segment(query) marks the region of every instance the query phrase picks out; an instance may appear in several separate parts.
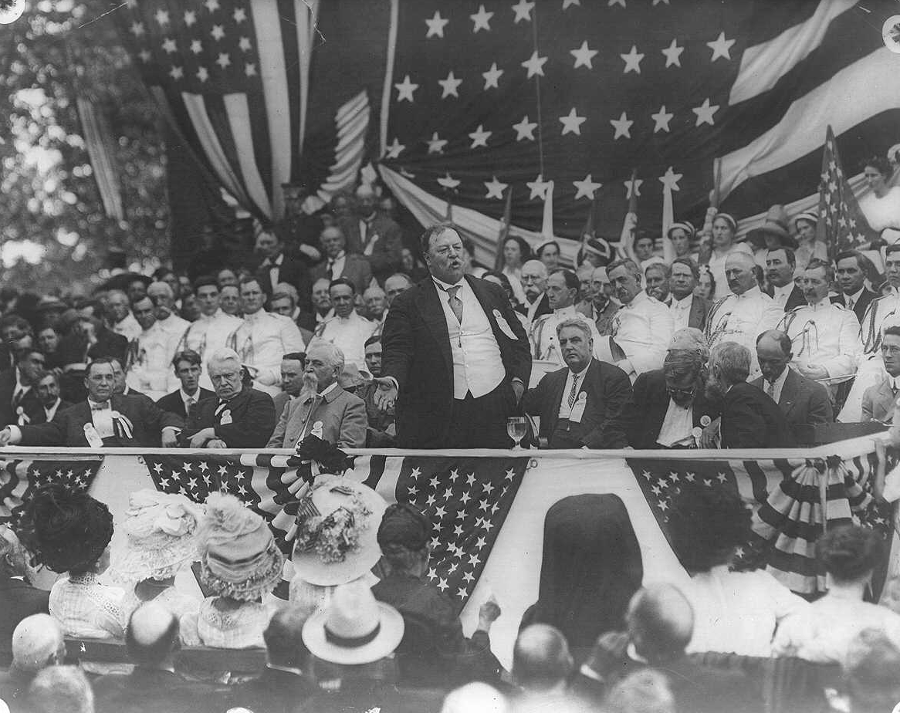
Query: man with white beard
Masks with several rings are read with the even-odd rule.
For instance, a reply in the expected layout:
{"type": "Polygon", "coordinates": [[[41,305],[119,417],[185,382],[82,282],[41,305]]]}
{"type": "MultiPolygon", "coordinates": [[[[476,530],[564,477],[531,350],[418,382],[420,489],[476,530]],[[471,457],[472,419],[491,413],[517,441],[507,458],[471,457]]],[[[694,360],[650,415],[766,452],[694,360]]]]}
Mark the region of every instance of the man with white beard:
{"type": "Polygon", "coordinates": [[[314,435],[341,448],[365,447],[367,420],[365,404],[359,397],[346,391],[337,382],[344,368],[344,356],[340,348],[331,343],[317,339],[312,342],[307,352],[303,383],[299,396],[288,403],[281,415],[267,446],[271,448],[293,448],[309,435],[314,435]]]}

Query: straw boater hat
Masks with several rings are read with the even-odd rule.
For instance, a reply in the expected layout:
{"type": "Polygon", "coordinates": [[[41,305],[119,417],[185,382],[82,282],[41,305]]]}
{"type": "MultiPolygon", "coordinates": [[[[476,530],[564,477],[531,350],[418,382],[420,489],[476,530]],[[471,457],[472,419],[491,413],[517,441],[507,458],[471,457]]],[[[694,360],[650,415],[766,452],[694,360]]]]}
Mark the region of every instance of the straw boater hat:
{"type": "Polygon", "coordinates": [[[337,586],[327,611],[315,613],[305,622],[302,633],[303,642],[312,654],[322,660],[341,665],[360,665],[374,662],[391,654],[401,642],[404,632],[404,621],[399,612],[388,604],[377,602],[370,589],[362,581],[337,586]]]}
{"type": "Polygon", "coordinates": [[[101,556],[111,540],[113,532],[113,518],[106,505],[96,500],[83,491],[71,490],[59,484],[52,484],[41,488],[35,493],[27,507],[22,523],[22,536],[29,548],[37,552],[40,560],[50,569],[58,573],[83,570],[94,564],[101,556]]]}
{"type": "Polygon", "coordinates": [[[169,494],[149,489],[142,489],[131,494],[124,521],[121,526],[127,537],[125,551],[112,567],[116,579],[122,581],[140,581],[146,579],[166,579],[175,575],[181,568],[197,559],[196,534],[205,509],[179,494],[169,494]]]}
{"type": "Polygon", "coordinates": [[[687,234],[690,239],[694,237],[696,232],[694,226],[687,222],[676,222],[667,230],[666,234],[669,239],[671,239],[672,232],[677,229],[681,229],[687,234]]]}
{"type": "Polygon", "coordinates": [[[601,237],[594,237],[587,240],[582,243],[582,254],[590,253],[598,257],[604,266],[608,264],[613,260],[613,249],[608,241],[601,237]]]}
{"type": "Polygon", "coordinates": [[[198,532],[198,546],[201,564],[200,577],[204,585],[215,594],[242,601],[255,601],[272,591],[281,578],[283,558],[266,523],[260,516],[248,509],[234,496],[221,493],[212,493],[207,500],[207,512],[198,532]]]}
{"type": "Polygon", "coordinates": [[[795,228],[799,229],[798,223],[801,221],[806,221],[810,223],[815,227],[818,222],[818,215],[811,211],[807,211],[799,214],[794,217],[792,222],[795,228]]]}
{"type": "Polygon", "coordinates": [[[348,583],[363,575],[379,561],[381,554],[377,541],[377,531],[386,507],[384,499],[368,486],[339,476],[324,475],[317,478],[315,486],[299,504],[296,522],[296,536],[292,560],[296,574],[309,583],[321,586],[330,586],[348,583]]]}

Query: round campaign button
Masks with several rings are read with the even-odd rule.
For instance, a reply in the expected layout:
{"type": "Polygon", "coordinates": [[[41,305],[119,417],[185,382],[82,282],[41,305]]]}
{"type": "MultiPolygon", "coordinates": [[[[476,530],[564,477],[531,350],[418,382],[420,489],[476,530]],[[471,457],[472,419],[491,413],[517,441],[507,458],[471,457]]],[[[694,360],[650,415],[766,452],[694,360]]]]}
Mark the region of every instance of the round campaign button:
{"type": "Polygon", "coordinates": [[[885,46],[894,53],[900,54],[900,15],[894,15],[886,19],[882,28],[882,35],[885,46]]]}
{"type": "Polygon", "coordinates": [[[26,0],[0,0],[0,24],[9,24],[20,18],[25,9],[26,0]]]}

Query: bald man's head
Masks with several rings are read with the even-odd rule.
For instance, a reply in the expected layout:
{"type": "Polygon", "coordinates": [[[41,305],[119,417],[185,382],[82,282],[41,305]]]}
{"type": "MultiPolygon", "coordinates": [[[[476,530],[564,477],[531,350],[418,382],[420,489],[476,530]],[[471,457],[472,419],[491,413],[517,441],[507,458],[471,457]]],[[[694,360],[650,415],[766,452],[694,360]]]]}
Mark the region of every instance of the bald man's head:
{"type": "Polygon", "coordinates": [[[175,651],[178,642],[179,628],[178,619],[166,608],[152,601],[139,606],[132,614],[126,632],[126,647],[130,658],[139,666],[152,667],[161,667],[175,651]]]}
{"type": "Polygon", "coordinates": [[[61,665],[64,661],[66,652],[63,632],[57,621],[48,614],[37,614],[26,617],[18,624],[13,632],[12,643],[13,664],[20,671],[35,673],[48,665],[61,665]]]}
{"type": "Polygon", "coordinates": [[[572,670],[573,662],[565,637],[557,628],[544,624],[530,625],[520,633],[515,644],[513,654],[513,676],[519,685],[530,691],[551,691],[564,685],[572,670]]]}
{"type": "Polygon", "coordinates": [[[693,634],[694,615],[691,605],[678,588],[669,584],[654,584],[641,589],[631,599],[626,616],[629,636],[637,651],[652,663],[665,661],[682,656],[693,634]]]}
{"type": "Polygon", "coordinates": [[[725,273],[729,288],[736,295],[740,295],[757,285],[755,276],[753,274],[753,269],[756,263],[753,257],[747,253],[739,252],[731,253],[726,259],[725,266],[725,273]]]}

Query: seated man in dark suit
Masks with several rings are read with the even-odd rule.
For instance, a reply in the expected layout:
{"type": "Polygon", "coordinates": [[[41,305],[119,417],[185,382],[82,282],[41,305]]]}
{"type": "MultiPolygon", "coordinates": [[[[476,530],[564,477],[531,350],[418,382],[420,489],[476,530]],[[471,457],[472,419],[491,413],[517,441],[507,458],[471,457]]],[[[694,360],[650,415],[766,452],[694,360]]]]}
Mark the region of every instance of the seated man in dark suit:
{"type": "Polygon", "coordinates": [[[57,413],[49,423],[21,426],[9,425],[0,432],[0,446],[12,444],[81,447],[125,447],[134,446],[155,447],[161,442],[164,447],[171,447],[177,444],[176,433],[183,425],[183,420],[176,415],[162,410],[146,397],[128,396],[114,393],[115,381],[113,358],[98,358],[88,365],[84,382],[88,395],[87,399],[57,413]]]}
{"type": "Polygon", "coordinates": [[[313,280],[326,279],[332,281],[338,278],[343,278],[351,281],[356,289],[356,294],[362,295],[372,282],[372,270],[367,257],[354,253],[348,253],[346,249],[346,239],[343,232],[339,226],[333,225],[322,230],[320,241],[326,260],[311,269],[311,276],[313,280]]]}
{"type": "Polygon", "coordinates": [[[614,425],[614,420],[632,393],[631,384],[625,372],[617,367],[593,358],[593,341],[588,324],[578,319],[562,321],[557,327],[558,345],[567,367],[544,375],[537,387],[527,392],[523,400],[524,412],[541,418],[539,438],[548,443],[549,448],[620,448],[627,445],[625,434],[614,425]]]}
{"type": "Polygon", "coordinates": [[[698,329],[686,328],[677,331],[666,355],[663,369],[642,373],[635,382],[632,395],[616,420],[619,427],[626,435],[629,445],[636,449],[679,448],[698,446],[697,430],[709,426],[718,415],[718,405],[707,400],[705,395],[706,367],[709,353],[702,332],[698,329]]]}
{"type": "Polygon", "coordinates": [[[653,584],[641,589],[631,598],[626,615],[627,631],[603,633],[572,684],[573,693],[579,694],[588,702],[602,703],[603,694],[629,674],[644,668],[654,668],[665,675],[675,700],[675,710],[699,713],[733,710],[743,713],[762,710],[759,692],[754,690],[752,682],[740,672],[704,666],[696,662],[685,653],[693,632],[694,614],[690,603],[677,588],[669,584],[653,584]]]}
{"type": "Polygon", "coordinates": [[[187,420],[190,411],[202,400],[215,397],[215,393],[199,386],[199,381],[202,371],[201,358],[200,354],[192,350],[186,349],[175,354],[172,362],[175,374],[181,383],[180,389],[162,397],[157,401],[157,405],[164,410],[174,413],[187,420]]]}
{"type": "Polygon", "coordinates": [[[179,623],[177,618],[163,606],[154,602],[148,602],[138,607],[131,616],[126,631],[126,648],[129,658],[136,666],[130,674],[106,674],[93,681],[97,713],[137,713],[143,711],[166,711],[170,713],[200,713],[224,710],[224,692],[207,684],[189,681],[174,672],[174,658],[179,648],[179,623]]]}
{"type": "Polygon", "coordinates": [[[0,372],[0,423],[23,425],[40,421],[41,403],[34,388],[40,375],[44,371],[45,357],[37,348],[29,346],[20,349],[15,356],[15,364],[14,368],[0,372]]]}
{"type": "Polygon", "coordinates": [[[866,390],[863,395],[861,420],[865,422],[872,421],[891,422],[897,397],[900,392],[900,327],[892,326],[885,329],[880,348],[885,369],[887,376],[866,390]]]}
{"type": "Polygon", "coordinates": [[[217,398],[206,399],[193,408],[180,438],[181,446],[193,448],[264,448],[275,426],[276,420],[275,408],[271,396],[242,382],[242,365],[238,355],[233,349],[223,348],[213,353],[207,363],[207,370],[217,398]]]}
{"type": "Polygon", "coordinates": [[[834,421],[833,410],[828,390],[821,384],[805,377],[788,366],[793,358],[791,341],[786,333],[771,329],[759,335],[756,342],[756,352],[762,376],[750,383],[766,393],[777,403],[790,427],[829,423],[834,421]]]}
{"type": "Polygon", "coordinates": [[[721,447],[726,448],[780,448],[794,446],[794,440],[791,430],[782,412],[772,398],[758,388],[745,382],[750,373],[751,357],[749,349],[735,342],[723,342],[716,345],[711,351],[707,384],[707,397],[721,399],[721,447]]]}
{"type": "Polygon", "coordinates": [[[267,444],[271,448],[294,448],[305,436],[314,435],[341,448],[364,447],[366,438],[366,410],[364,402],[357,396],[343,389],[337,381],[344,369],[344,356],[338,346],[319,340],[313,342],[307,352],[303,383],[299,396],[289,402],[282,412],[267,444]]]}
{"type": "Polygon", "coordinates": [[[59,378],[55,372],[44,372],[39,377],[34,389],[42,407],[31,421],[36,424],[52,421],[57,413],[66,409],[73,405],[72,403],[61,399],[59,378]]]}
{"type": "Polygon", "coordinates": [[[832,301],[841,304],[854,312],[862,325],[862,323],[869,305],[878,295],[865,287],[865,282],[868,270],[874,267],[866,256],[854,249],[838,253],[835,259],[836,268],[835,277],[842,293],[832,298],[832,301]]]}
{"type": "Polygon", "coordinates": [[[309,655],[302,640],[302,629],[306,618],[299,607],[289,607],[276,611],[263,634],[267,651],[267,665],[257,678],[235,686],[231,690],[227,708],[245,708],[260,713],[291,713],[318,690],[315,683],[303,670],[309,655]]]}
{"type": "Polygon", "coordinates": [[[26,581],[29,554],[13,531],[7,525],[0,525],[0,667],[8,667],[11,661],[11,643],[14,630],[23,619],[32,615],[48,612],[49,591],[37,589],[26,581]]]}

